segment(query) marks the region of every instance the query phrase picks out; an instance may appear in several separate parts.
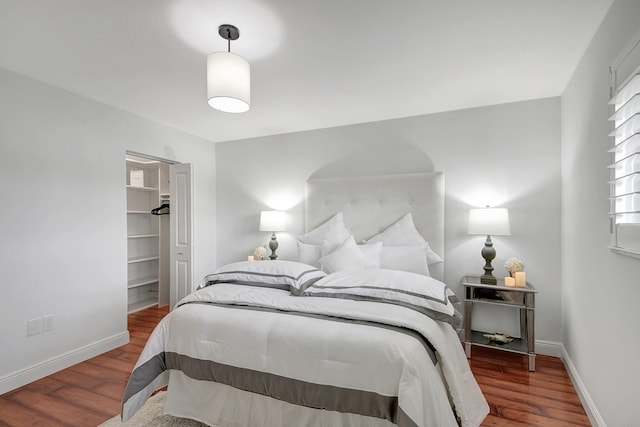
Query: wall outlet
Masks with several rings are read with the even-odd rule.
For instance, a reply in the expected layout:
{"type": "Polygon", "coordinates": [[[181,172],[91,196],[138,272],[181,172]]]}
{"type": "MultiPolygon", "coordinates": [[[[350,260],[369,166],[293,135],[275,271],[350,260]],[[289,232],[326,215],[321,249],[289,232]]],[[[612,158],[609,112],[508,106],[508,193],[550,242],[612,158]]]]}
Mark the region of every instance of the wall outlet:
{"type": "Polygon", "coordinates": [[[41,318],[38,318],[34,319],[28,320],[28,326],[27,335],[30,336],[36,335],[41,333],[43,328],[43,319],[41,318]]]}
{"type": "Polygon", "coordinates": [[[45,332],[53,330],[54,326],[54,316],[55,315],[52,314],[45,316],[43,318],[43,331],[45,332]]]}

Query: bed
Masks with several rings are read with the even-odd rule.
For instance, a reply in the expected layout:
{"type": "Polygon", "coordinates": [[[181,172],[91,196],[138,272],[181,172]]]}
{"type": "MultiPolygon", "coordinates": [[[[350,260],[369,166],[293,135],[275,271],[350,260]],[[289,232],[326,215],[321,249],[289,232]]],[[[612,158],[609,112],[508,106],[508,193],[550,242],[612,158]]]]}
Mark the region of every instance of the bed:
{"type": "Polygon", "coordinates": [[[165,412],[217,426],[402,426],[478,426],[489,409],[471,372],[454,327],[461,321],[457,307],[459,301],[441,280],[444,248],[444,180],[439,172],[388,176],[314,180],[307,182],[305,218],[306,232],[298,238],[298,261],[233,262],[204,277],[197,290],[179,302],[175,309],[158,324],[135,366],[123,397],[122,418],[129,419],[155,390],[168,385],[165,412]]]}

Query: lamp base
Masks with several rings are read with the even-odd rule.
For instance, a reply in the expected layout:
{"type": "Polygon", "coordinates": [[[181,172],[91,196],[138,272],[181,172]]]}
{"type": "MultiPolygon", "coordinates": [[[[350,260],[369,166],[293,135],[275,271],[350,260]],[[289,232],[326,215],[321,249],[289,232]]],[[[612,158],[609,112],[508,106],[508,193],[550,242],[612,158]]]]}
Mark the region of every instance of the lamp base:
{"type": "Polygon", "coordinates": [[[273,231],[271,239],[269,243],[269,247],[271,250],[271,255],[268,257],[272,260],[276,260],[277,258],[276,249],[278,248],[278,244],[275,233],[273,231]]]}
{"type": "Polygon", "coordinates": [[[494,269],[491,264],[491,261],[495,258],[496,254],[491,238],[488,234],[486,239],[485,244],[481,252],[481,254],[485,260],[484,273],[481,277],[481,283],[484,284],[497,285],[497,279],[493,276],[492,272],[494,269]]]}

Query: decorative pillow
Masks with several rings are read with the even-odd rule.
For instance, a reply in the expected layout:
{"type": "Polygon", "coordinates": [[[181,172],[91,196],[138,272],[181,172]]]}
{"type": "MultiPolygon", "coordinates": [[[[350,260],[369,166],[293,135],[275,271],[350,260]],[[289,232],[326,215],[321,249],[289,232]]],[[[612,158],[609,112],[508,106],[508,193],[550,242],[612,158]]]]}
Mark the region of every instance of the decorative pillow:
{"type": "Polygon", "coordinates": [[[321,248],[322,257],[329,255],[331,253],[337,249],[344,241],[342,242],[337,243],[326,240],[323,240],[321,248]]]}
{"type": "Polygon", "coordinates": [[[375,268],[380,268],[381,264],[381,254],[383,246],[383,242],[375,242],[377,243],[358,245],[357,246],[361,251],[365,257],[374,263],[375,268]]]}
{"type": "Polygon", "coordinates": [[[358,247],[355,242],[353,236],[350,236],[339,245],[335,250],[320,259],[322,270],[328,273],[331,273],[342,270],[354,270],[372,268],[376,267],[375,263],[367,258],[358,247]]]}
{"type": "Polygon", "coordinates": [[[373,243],[381,240],[385,246],[405,246],[422,245],[427,242],[425,240],[416,229],[411,213],[409,212],[382,232],[367,240],[367,243],[373,243]]]}
{"type": "Polygon", "coordinates": [[[311,265],[315,267],[320,268],[320,264],[319,260],[323,255],[323,246],[319,245],[314,245],[298,242],[298,261],[305,264],[311,265]]]}
{"type": "MultiPolygon", "coordinates": [[[[380,268],[381,251],[383,246],[382,242],[377,242],[372,244],[357,245],[358,248],[366,258],[370,260],[374,264],[375,268],[380,268]]],[[[322,244],[322,257],[326,256],[335,251],[340,245],[335,243],[324,240],[322,244]]]]}
{"type": "Polygon", "coordinates": [[[445,261],[438,254],[431,249],[429,244],[430,243],[426,242],[427,257],[427,261],[428,265],[439,264],[437,263],[442,263],[445,261]]]}
{"type": "Polygon", "coordinates": [[[456,296],[444,283],[432,278],[407,272],[375,269],[369,269],[357,272],[349,271],[341,271],[327,276],[317,281],[303,292],[303,296],[315,296],[378,302],[402,306],[422,313],[434,319],[450,323],[455,326],[459,323],[460,319],[453,302],[458,301],[456,296]]]}
{"type": "Polygon", "coordinates": [[[427,276],[430,276],[429,267],[427,261],[427,249],[425,245],[420,246],[383,246],[381,251],[380,264],[380,268],[385,269],[411,272],[427,276]]]}
{"type": "Polygon", "coordinates": [[[313,283],[327,275],[313,266],[293,261],[279,260],[270,260],[268,261],[245,261],[233,263],[220,267],[215,273],[205,276],[198,289],[219,283],[229,283],[288,290],[297,296],[313,283]]]}
{"type": "Polygon", "coordinates": [[[409,212],[396,222],[380,233],[367,240],[366,243],[372,243],[382,241],[385,247],[398,246],[419,246],[426,245],[427,251],[427,263],[430,265],[443,262],[442,258],[430,248],[428,243],[416,229],[411,213],[409,212]]]}
{"type": "Polygon", "coordinates": [[[322,241],[325,240],[336,243],[342,243],[350,234],[344,224],[342,212],[337,213],[323,224],[305,234],[298,237],[298,241],[307,244],[318,245],[322,245],[322,241]]]}

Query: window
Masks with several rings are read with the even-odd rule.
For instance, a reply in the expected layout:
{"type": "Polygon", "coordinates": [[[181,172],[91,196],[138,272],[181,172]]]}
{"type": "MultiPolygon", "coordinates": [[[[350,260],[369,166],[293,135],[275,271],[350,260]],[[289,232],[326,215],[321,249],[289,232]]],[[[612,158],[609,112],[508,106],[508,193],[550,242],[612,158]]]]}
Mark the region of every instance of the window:
{"type": "Polygon", "coordinates": [[[640,258],[640,37],[636,36],[633,41],[611,68],[611,102],[613,113],[610,119],[613,123],[612,140],[610,151],[612,160],[610,167],[610,193],[611,209],[610,213],[611,233],[611,249],[617,253],[640,258]]]}

